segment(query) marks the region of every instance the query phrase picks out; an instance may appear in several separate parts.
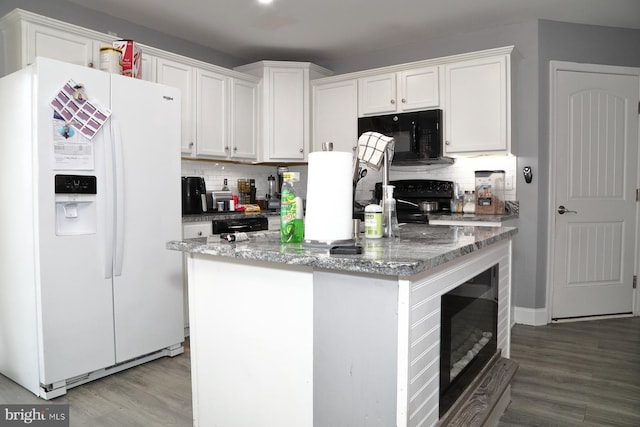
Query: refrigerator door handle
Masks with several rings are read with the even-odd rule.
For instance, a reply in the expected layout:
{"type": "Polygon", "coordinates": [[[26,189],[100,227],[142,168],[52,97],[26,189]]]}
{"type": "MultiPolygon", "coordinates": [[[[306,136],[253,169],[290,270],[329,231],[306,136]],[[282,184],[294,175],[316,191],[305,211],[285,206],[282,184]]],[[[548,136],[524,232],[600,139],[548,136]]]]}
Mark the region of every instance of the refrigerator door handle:
{"type": "Polygon", "coordinates": [[[113,176],[114,170],[114,128],[112,124],[109,128],[111,132],[104,138],[105,146],[105,175],[104,179],[105,185],[105,200],[106,200],[104,244],[104,278],[109,279],[113,278],[114,261],[115,217],[115,209],[114,205],[115,199],[115,188],[114,190],[115,181],[113,176]]]}
{"type": "Polygon", "coordinates": [[[122,272],[122,267],[124,252],[124,187],[123,182],[124,178],[123,174],[124,172],[122,136],[118,120],[112,120],[114,145],[115,181],[115,255],[114,276],[120,276],[122,272]]]}

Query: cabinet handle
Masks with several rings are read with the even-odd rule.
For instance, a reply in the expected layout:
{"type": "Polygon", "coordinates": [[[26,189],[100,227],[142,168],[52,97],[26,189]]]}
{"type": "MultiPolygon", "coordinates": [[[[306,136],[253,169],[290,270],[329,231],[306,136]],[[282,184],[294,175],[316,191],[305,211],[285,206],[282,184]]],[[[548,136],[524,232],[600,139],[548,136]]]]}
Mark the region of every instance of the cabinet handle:
{"type": "Polygon", "coordinates": [[[390,102],[391,104],[395,104],[395,100],[393,98],[390,102]]]}
{"type": "Polygon", "coordinates": [[[446,141],[445,144],[446,145],[450,145],[450,141],[446,141]]]}
{"type": "Polygon", "coordinates": [[[353,150],[354,152],[357,150],[357,146],[353,146],[352,148],[352,152],[353,150]]]}
{"type": "Polygon", "coordinates": [[[195,143],[191,142],[189,144],[189,148],[193,148],[194,144],[195,143]]]}
{"type": "Polygon", "coordinates": [[[401,101],[402,103],[406,103],[406,99],[404,98],[402,98],[401,101]]]}
{"type": "Polygon", "coordinates": [[[93,62],[89,62],[88,65],[88,67],[93,68],[94,66],[93,62]]]}
{"type": "Polygon", "coordinates": [[[199,231],[198,234],[198,236],[202,236],[203,232],[202,234],[202,231],[199,231]]]}
{"type": "Polygon", "coordinates": [[[299,151],[300,153],[304,153],[304,149],[302,148],[300,148],[299,151]]]}
{"type": "Polygon", "coordinates": [[[229,151],[229,146],[225,146],[224,150],[227,151],[229,151]]]}
{"type": "Polygon", "coordinates": [[[235,152],[237,152],[238,148],[236,147],[234,147],[233,150],[235,152]]]}

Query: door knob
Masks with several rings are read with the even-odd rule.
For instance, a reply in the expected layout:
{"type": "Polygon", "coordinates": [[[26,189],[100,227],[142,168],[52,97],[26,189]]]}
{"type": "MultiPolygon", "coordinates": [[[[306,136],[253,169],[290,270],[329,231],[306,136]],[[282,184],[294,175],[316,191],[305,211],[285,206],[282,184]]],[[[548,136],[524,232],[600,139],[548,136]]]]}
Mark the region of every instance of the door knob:
{"type": "Polygon", "coordinates": [[[563,205],[560,205],[557,210],[558,213],[562,215],[562,214],[567,213],[573,213],[577,214],[577,211],[570,210],[566,209],[563,205]]]}

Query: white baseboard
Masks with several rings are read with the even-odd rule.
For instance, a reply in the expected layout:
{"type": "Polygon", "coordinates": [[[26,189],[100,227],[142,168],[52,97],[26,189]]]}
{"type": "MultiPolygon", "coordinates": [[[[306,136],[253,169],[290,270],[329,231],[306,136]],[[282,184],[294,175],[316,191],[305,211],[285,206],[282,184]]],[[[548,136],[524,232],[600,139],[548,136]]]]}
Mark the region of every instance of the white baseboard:
{"type": "Polygon", "coordinates": [[[514,307],[514,320],[516,324],[522,324],[534,326],[540,326],[548,324],[548,316],[546,308],[535,309],[520,307],[514,307]]]}

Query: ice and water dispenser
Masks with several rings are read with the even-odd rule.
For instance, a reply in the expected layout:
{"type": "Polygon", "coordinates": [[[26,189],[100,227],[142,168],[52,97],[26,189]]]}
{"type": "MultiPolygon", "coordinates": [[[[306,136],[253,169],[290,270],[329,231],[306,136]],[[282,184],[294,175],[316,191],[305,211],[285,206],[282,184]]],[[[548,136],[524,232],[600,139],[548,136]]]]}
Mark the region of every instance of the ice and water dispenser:
{"type": "Polygon", "coordinates": [[[95,234],[97,230],[96,176],[74,175],[55,175],[55,182],[56,227],[56,235],[78,235],[95,234]]]}

